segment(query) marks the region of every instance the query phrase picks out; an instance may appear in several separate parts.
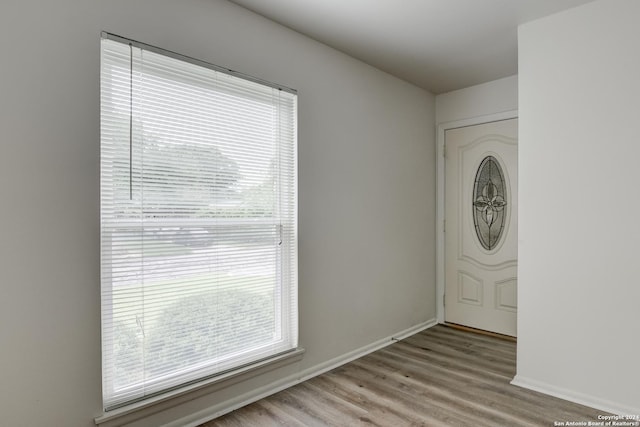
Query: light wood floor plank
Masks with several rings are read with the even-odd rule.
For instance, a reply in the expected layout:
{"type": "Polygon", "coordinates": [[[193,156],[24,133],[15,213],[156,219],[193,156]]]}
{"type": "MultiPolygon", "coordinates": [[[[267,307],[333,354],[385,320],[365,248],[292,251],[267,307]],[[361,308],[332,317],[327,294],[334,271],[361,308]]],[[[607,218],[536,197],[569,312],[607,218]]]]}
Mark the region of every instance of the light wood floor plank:
{"type": "Polygon", "coordinates": [[[294,427],[355,426],[387,427],[420,426],[500,427],[505,426],[553,426],[555,421],[596,421],[600,411],[514,386],[509,383],[515,374],[516,344],[508,340],[438,325],[331,371],[204,424],[199,427],[265,427],[288,426],[294,427]]]}
{"type": "Polygon", "coordinates": [[[404,375],[416,393],[429,399],[429,404],[439,401],[443,401],[449,409],[461,413],[467,414],[477,420],[488,419],[494,426],[500,421],[509,421],[510,414],[519,416],[521,420],[533,422],[540,421],[535,411],[528,411],[519,404],[511,406],[496,390],[509,379],[503,377],[491,378],[484,377],[484,372],[478,370],[478,375],[473,375],[473,370],[467,370],[466,374],[461,375],[456,371],[431,364],[429,371],[425,371],[420,362],[412,362],[408,359],[390,354],[383,354],[378,366],[382,368],[404,366],[404,375]]]}

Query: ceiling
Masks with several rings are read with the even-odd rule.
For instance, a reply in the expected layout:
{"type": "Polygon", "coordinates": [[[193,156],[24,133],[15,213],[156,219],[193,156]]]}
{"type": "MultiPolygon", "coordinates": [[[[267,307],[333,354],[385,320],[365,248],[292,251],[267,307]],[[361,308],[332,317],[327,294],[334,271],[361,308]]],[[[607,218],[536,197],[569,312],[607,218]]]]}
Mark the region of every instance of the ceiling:
{"type": "Polygon", "coordinates": [[[517,74],[517,28],[519,24],[587,3],[594,0],[229,0],[235,3],[396,76],[437,94],[517,74]]]}

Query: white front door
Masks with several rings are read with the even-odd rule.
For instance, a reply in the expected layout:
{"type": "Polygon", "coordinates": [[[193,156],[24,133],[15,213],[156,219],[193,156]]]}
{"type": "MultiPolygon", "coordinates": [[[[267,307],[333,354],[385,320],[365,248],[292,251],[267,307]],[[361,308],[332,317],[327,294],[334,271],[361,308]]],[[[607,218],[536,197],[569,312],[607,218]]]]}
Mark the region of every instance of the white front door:
{"type": "Polygon", "coordinates": [[[445,136],[445,321],[516,337],[517,283],[516,269],[517,265],[517,119],[501,121],[447,130],[445,136]]]}

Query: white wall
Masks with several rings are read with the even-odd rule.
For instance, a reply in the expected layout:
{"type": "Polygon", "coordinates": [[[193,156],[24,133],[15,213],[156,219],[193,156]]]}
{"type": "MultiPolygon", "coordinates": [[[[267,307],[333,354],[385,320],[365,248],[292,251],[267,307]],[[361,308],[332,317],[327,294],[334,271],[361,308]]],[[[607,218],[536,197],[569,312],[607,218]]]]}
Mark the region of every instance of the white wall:
{"type": "Polygon", "coordinates": [[[640,180],[640,31],[640,3],[636,0],[600,0],[575,9],[523,25],[519,30],[519,104],[520,126],[519,170],[520,185],[518,358],[516,383],[588,404],[601,409],[640,415],[640,319],[640,269],[637,257],[640,234],[638,184],[640,180]]]}
{"type": "Polygon", "coordinates": [[[514,110],[518,110],[518,76],[512,76],[477,85],[442,94],[436,96],[436,120],[437,124],[480,117],[514,110]]]}
{"type": "Polygon", "coordinates": [[[259,389],[273,381],[311,369],[344,354],[435,317],[434,250],[435,193],[434,98],[431,94],[225,1],[206,0],[108,0],[3,0],[0,10],[0,51],[3,57],[0,72],[0,180],[2,236],[0,240],[0,425],[88,427],[101,412],[99,274],[99,34],[104,30],[231,68],[299,90],[300,343],[307,351],[303,360],[186,403],[135,424],[156,426],[259,389]]]}

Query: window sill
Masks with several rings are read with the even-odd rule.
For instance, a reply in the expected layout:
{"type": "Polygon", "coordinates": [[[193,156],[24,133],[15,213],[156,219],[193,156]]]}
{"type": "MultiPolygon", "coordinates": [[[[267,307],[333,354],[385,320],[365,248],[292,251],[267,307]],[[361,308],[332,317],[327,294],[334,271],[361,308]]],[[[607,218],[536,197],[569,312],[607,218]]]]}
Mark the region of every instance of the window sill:
{"type": "Polygon", "coordinates": [[[107,427],[126,424],[199,397],[208,394],[269,371],[301,360],[305,351],[302,347],[266,360],[260,361],[214,377],[140,401],[106,412],[94,419],[95,425],[103,427],[107,427]]]}

